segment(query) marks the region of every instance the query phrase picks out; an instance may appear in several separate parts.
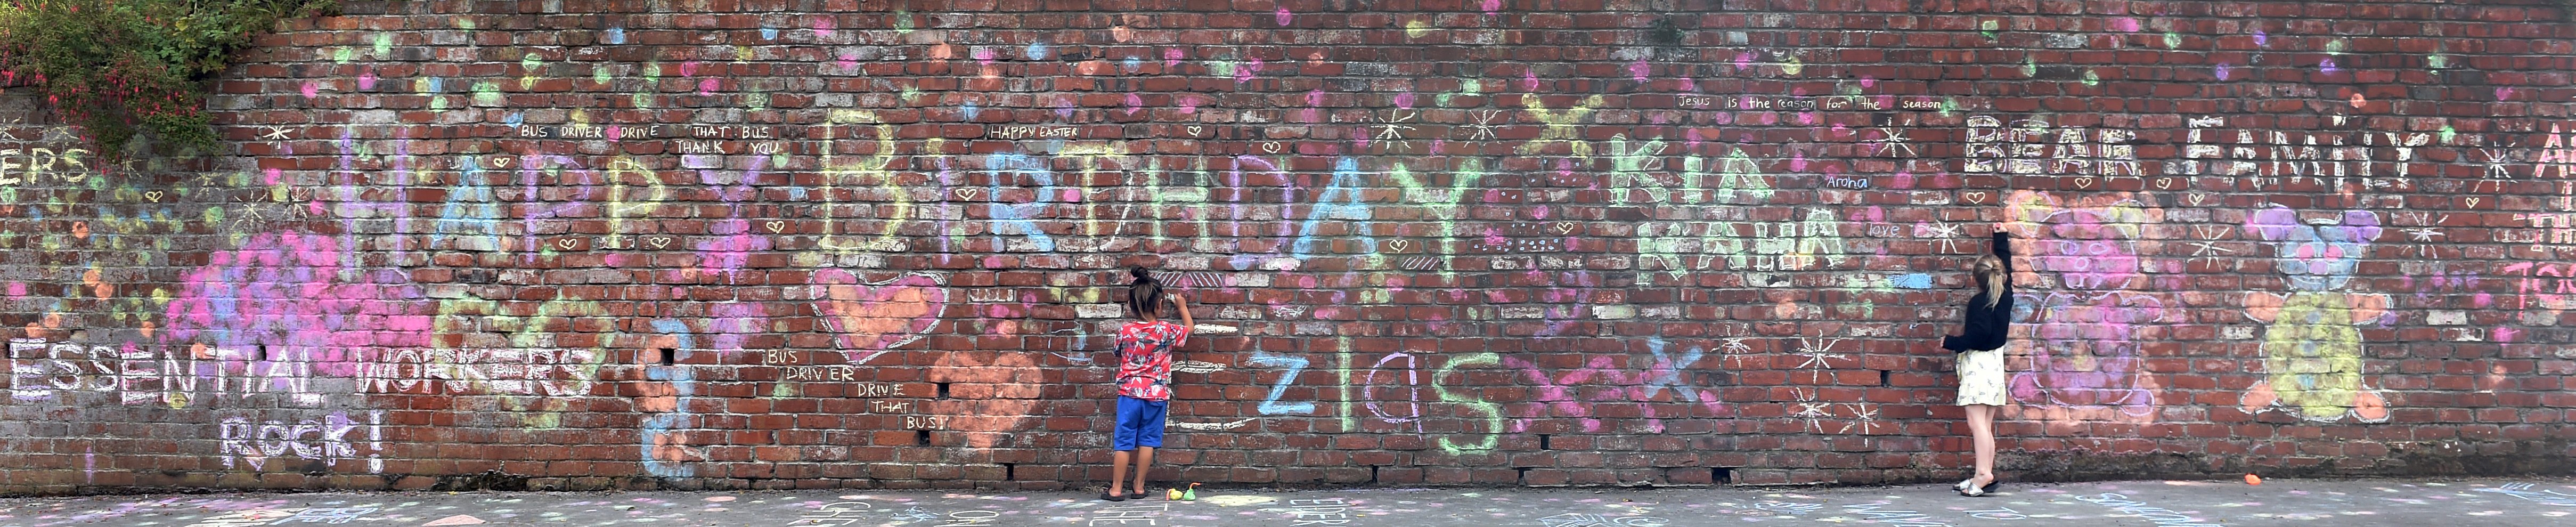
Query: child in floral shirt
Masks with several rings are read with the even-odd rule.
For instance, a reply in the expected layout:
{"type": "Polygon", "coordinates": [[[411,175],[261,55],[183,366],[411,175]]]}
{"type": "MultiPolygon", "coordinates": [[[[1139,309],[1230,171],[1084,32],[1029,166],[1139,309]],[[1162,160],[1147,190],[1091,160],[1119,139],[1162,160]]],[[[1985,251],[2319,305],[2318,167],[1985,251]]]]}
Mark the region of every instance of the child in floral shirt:
{"type": "Polygon", "coordinates": [[[1185,300],[1175,293],[1171,298],[1181,320],[1178,324],[1160,320],[1157,316],[1164,293],[1162,285],[1142,267],[1129,270],[1135,281],[1130,285],[1127,306],[1139,319],[1122,326],[1118,338],[1118,392],[1116,424],[1113,436],[1113,481],[1100,498],[1110,502],[1146,496],[1145,478],[1156,447],[1160,447],[1170,393],[1169,383],[1173,351],[1188,338],[1194,322],[1185,300]],[[1131,456],[1134,460],[1135,477],[1132,494],[1121,494],[1131,456]]]}

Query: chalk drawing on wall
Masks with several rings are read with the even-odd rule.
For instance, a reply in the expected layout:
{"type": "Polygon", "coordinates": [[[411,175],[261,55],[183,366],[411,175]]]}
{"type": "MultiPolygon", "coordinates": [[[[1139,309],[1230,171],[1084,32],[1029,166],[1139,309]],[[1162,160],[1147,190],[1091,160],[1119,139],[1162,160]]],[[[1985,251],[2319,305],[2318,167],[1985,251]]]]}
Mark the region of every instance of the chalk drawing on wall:
{"type": "Polygon", "coordinates": [[[639,426],[639,459],[645,472],[653,476],[670,478],[694,476],[694,467],[688,463],[707,459],[705,446],[690,446],[688,431],[696,425],[691,412],[697,389],[694,368],[680,363],[698,344],[687,323],[675,319],[660,319],[649,323],[654,333],[647,341],[647,348],[657,351],[670,350],[672,364],[648,364],[644,366],[645,382],[636,384],[634,408],[647,414],[639,426]]]}
{"type": "Polygon", "coordinates": [[[1802,358],[1798,366],[1806,377],[1802,382],[1815,385],[1807,387],[1791,386],[1790,391],[1793,398],[1790,416],[1802,421],[1805,432],[1817,434],[1873,434],[1896,430],[1893,424],[1880,422],[1878,417],[1882,409],[1865,402],[1836,402],[1839,396],[1828,394],[1837,362],[1844,362],[1846,366],[1858,364],[1851,354],[1836,351],[1844,347],[1845,339],[1824,337],[1799,337],[1797,354],[1802,358]]]}
{"type": "Polygon", "coordinates": [[[563,413],[581,406],[577,403],[596,386],[597,369],[608,356],[602,342],[555,348],[564,328],[603,326],[609,312],[597,302],[578,298],[558,298],[533,302],[533,310],[515,311],[529,306],[468,296],[440,300],[430,326],[432,339],[443,346],[408,356],[398,353],[383,355],[366,373],[366,387],[393,390],[426,390],[427,378],[416,384],[403,377],[426,371],[431,378],[441,374],[442,364],[429,364],[406,373],[402,361],[458,360],[458,375],[480,377],[439,381],[446,393],[489,395],[467,401],[459,408],[503,410],[507,412],[468,412],[477,419],[511,419],[511,425],[545,428],[558,427],[563,413]]]}
{"type": "Polygon", "coordinates": [[[1843,221],[1830,206],[1791,206],[1793,219],[1760,222],[1747,215],[1748,205],[1771,204],[1776,195],[1813,191],[1776,191],[1766,177],[1760,162],[1747,155],[1745,148],[1737,148],[1724,158],[1685,157],[1682,164],[1682,189],[1668,198],[1676,204],[1658,206],[1657,217],[1688,218],[1682,221],[1651,221],[1638,224],[1638,266],[1675,277],[1694,272],[1740,271],[1747,287],[1789,287],[1788,272],[1840,269],[1852,259],[1852,248],[1842,235],[1843,221]]]}
{"type": "Polygon", "coordinates": [[[1233,430],[1257,420],[1257,418],[1245,418],[1229,421],[1197,422],[1171,422],[1172,427],[1186,430],[1201,431],[1214,431],[1233,430]]]}
{"type": "MultiPolygon", "coordinates": [[[[1993,116],[1972,116],[1967,120],[1966,153],[1960,171],[1967,173],[1994,173],[2024,175],[2104,176],[2141,176],[2134,145],[2135,133],[2125,129],[2051,125],[2046,118],[2017,119],[2008,123],[1993,116]]],[[[2074,180],[2081,185],[2093,184],[2090,180],[2074,180]]]]}
{"type": "MultiPolygon", "coordinates": [[[[418,292],[400,272],[345,267],[346,255],[332,238],[290,233],[253,235],[235,250],[214,252],[208,264],[186,273],[179,293],[164,311],[169,330],[160,334],[173,354],[181,350],[202,363],[188,377],[213,376],[215,394],[245,397],[275,393],[281,406],[320,407],[326,401],[311,383],[316,374],[348,378],[359,375],[359,350],[369,346],[420,346],[432,319],[418,292]]],[[[174,408],[190,405],[194,382],[165,383],[166,402],[174,408]]]]}
{"type": "Polygon", "coordinates": [[[2290,208],[2276,205],[2250,214],[2244,225],[2245,232],[2275,245],[2275,270],[2287,278],[2288,293],[2248,292],[2245,303],[2248,317],[2266,324],[2262,341],[2266,377],[2246,393],[2240,403],[2248,412],[2283,411],[2311,421],[2385,422],[2391,417],[2385,398],[2364,382],[2362,362],[2363,342],[2359,327],[2383,324],[2391,298],[2383,294],[2344,291],[2368,247],[2383,233],[2379,216],[2371,211],[2351,210],[2328,217],[2306,218],[2290,208]]]}
{"type": "Polygon", "coordinates": [[[1599,95],[1593,95],[1577,103],[1572,103],[1559,108],[1549,109],[1542,97],[1529,96],[1522,99],[1530,118],[1544,124],[1544,128],[1537,137],[1522,144],[1516,151],[1525,155],[1535,154],[1544,155],[1554,153],[1548,148],[1551,143],[1562,143],[1567,145],[1567,151],[1574,157],[1589,157],[1592,153],[1592,143],[1582,140],[1580,130],[1583,122],[1594,112],[1603,105],[1604,98],[1599,95]]]}
{"type": "Polygon", "coordinates": [[[846,269],[827,268],[815,272],[810,280],[815,291],[816,306],[827,327],[838,334],[836,338],[850,364],[865,364],[899,347],[921,340],[937,323],[950,298],[938,277],[927,274],[910,273],[879,281],[866,281],[846,269]]]}
{"type": "Polygon", "coordinates": [[[2157,380],[2144,371],[2139,336],[2162,321],[2167,311],[2162,297],[2145,292],[2146,272],[2156,270],[2155,262],[2140,255],[2156,254],[2155,241],[2146,238],[2144,231],[2162,217],[2123,194],[2082,198],[2070,203],[2040,191],[2018,191],[2006,197],[2007,229],[2024,239],[2022,252],[2029,258],[2024,277],[2017,277],[2016,320],[2026,329],[2027,365],[2012,372],[2010,393],[2017,404],[2006,409],[2007,416],[2063,422],[2078,421],[2145,422],[2155,420],[2157,380]]]}
{"type": "MultiPolygon", "coordinates": [[[[869,210],[865,206],[843,203],[826,203],[818,207],[830,221],[824,222],[825,234],[814,240],[817,247],[837,252],[870,251],[902,251],[909,247],[908,241],[899,235],[900,229],[921,211],[895,179],[893,169],[899,154],[895,138],[897,126],[879,121],[874,112],[862,110],[832,110],[829,122],[820,126],[823,135],[832,146],[825,149],[820,162],[825,172],[819,194],[826,199],[839,200],[845,192],[855,194],[865,191],[872,181],[878,194],[893,201],[882,216],[866,214],[877,221],[842,221],[839,215],[845,212],[869,210]],[[873,129],[873,151],[863,156],[840,156],[837,145],[843,134],[852,135],[863,129],[873,129]],[[870,225],[877,235],[869,238],[849,231],[855,225],[870,225]],[[835,133],[834,126],[846,124],[846,131],[835,133]]],[[[959,188],[951,191],[966,194],[981,189],[959,188]]]]}
{"type": "MultiPolygon", "coordinates": [[[[375,411],[356,416],[348,412],[334,411],[326,414],[296,418],[257,419],[251,414],[229,415],[218,420],[218,446],[221,463],[227,468],[240,468],[255,471],[266,469],[273,462],[295,457],[327,468],[341,461],[364,459],[370,473],[383,472],[383,411],[375,411]]],[[[293,414],[296,410],[275,410],[280,413],[293,414]]],[[[312,467],[296,467],[295,470],[312,470],[312,467]]],[[[290,470],[281,465],[278,470],[290,470]]]]}
{"type": "MultiPolygon", "coordinates": [[[[1037,352],[945,350],[926,372],[926,380],[946,385],[948,397],[921,402],[927,415],[904,417],[903,428],[919,430],[944,430],[962,433],[963,446],[983,449],[1004,445],[1030,428],[1024,425],[1041,406],[1041,384],[1045,382],[1046,371],[1040,367],[1037,352]]],[[[1105,442],[1106,436],[1090,435],[1073,441],[1105,442]]]]}
{"type": "MultiPolygon", "coordinates": [[[[2430,326],[2510,337],[2576,308],[2576,266],[2540,259],[2456,262],[2425,286],[2350,274],[2380,228],[2369,212],[2270,210],[2235,191],[2279,187],[2284,204],[2334,201],[2315,181],[2416,174],[2412,147],[2485,179],[2452,183],[2413,220],[2383,195],[2333,207],[2377,210],[2419,243],[2372,257],[2454,258],[2544,234],[2562,252],[2576,241],[2576,136],[2558,124],[2426,114],[2397,119],[2189,117],[2157,112],[1998,115],[1995,100],[1922,96],[1869,95],[1874,79],[1786,88],[1795,95],[1734,94],[1723,64],[1668,64],[1646,47],[1614,50],[1653,94],[1582,94],[1599,72],[1570,62],[1460,84],[1454,100],[1407,63],[1329,62],[1224,46],[1145,47],[1102,58],[1080,42],[1028,43],[1011,33],[960,44],[884,40],[938,19],[901,14],[894,33],[834,39],[832,78],[761,78],[759,61],[830,59],[748,43],[594,70],[593,89],[663,113],[518,107],[566,84],[533,55],[515,73],[387,80],[387,93],[427,95],[441,123],[503,122],[430,133],[413,113],[369,111],[308,127],[243,126],[230,184],[211,171],[129,182],[92,172],[86,150],[0,150],[1,243],[11,321],[28,327],[1,367],[18,425],[43,412],[165,415],[230,443],[198,439],[190,453],[264,471],[376,457],[349,425],[447,403],[433,420],[614,434],[613,468],[648,477],[725,479],[767,425],[742,425],[753,397],[777,402],[770,423],[844,382],[887,382],[848,438],[979,460],[1096,446],[1103,439],[1059,425],[1093,414],[1115,318],[1116,267],[1147,259],[1248,331],[1208,350],[1243,363],[1178,362],[1193,386],[1173,426],[1220,436],[1306,430],[1381,435],[1459,455],[1513,456],[1521,433],[1703,435],[1733,427],[1723,398],[1764,401],[1740,427],[1906,436],[1920,405],[1885,398],[1882,344],[1921,336],[1963,296],[1955,269],[1915,267],[1979,252],[1977,215],[2005,214],[2030,243],[2008,417],[2047,424],[2207,421],[2204,409],[2244,407],[2275,424],[2381,422],[2419,379],[2377,376],[2361,328],[2393,321],[2391,295],[2410,295],[2430,326]],[[2475,278],[2495,268],[2522,281],[2520,325],[2489,309],[2475,278]],[[1204,67],[1234,87],[1180,94],[1129,82],[1204,67]],[[2465,209],[2558,210],[2543,233],[2484,231],[2499,221],[2465,209]],[[2230,266],[2263,266],[2270,248],[2288,285],[2224,286],[2230,266]],[[1047,88],[1058,65],[1124,88],[1093,94],[1047,88]],[[2454,142],[2447,118],[2480,135],[2548,131],[2545,143],[2454,142]],[[637,343],[671,354],[624,371],[602,363],[637,343]],[[2211,402],[2184,371],[2239,370],[2211,402]],[[953,78],[906,61],[904,48],[965,69],[953,78]],[[766,380],[729,358],[748,352],[783,374],[766,380]],[[138,315],[104,324],[99,299],[138,315]],[[1345,82],[1312,83],[1309,73],[1343,70],[1345,82]],[[2357,130],[2402,120],[2403,135],[2357,130]]],[[[1795,51],[1746,50],[1731,75],[1783,77],[1841,69],[1795,51]]],[[[2515,393],[2532,369],[2503,359],[2468,371],[2487,393],[2515,393]]],[[[782,436],[755,459],[829,463],[838,447],[791,447],[782,436]]],[[[1172,28],[1120,29],[1118,39],[1166,40],[1172,28]]],[[[2524,345],[2553,346],[2568,335],[2541,328],[2524,345]]],[[[1887,80],[1887,94],[1926,91],[1909,80],[1887,80]]],[[[1448,33],[1500,44],[1504,31],[1448,33]]]]}

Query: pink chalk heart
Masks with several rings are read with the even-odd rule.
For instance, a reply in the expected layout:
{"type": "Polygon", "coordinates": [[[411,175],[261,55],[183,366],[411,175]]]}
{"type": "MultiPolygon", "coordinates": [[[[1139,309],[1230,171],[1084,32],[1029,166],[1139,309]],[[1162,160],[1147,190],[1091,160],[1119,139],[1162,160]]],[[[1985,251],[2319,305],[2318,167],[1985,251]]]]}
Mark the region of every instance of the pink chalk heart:
{"type": "Polygon", "coordinates": [[[815,304],[835,332],[851,364],[864,364],[889,350],[921,339],[936,323],[948,300],[947,293],[933,276],[911,274],[880,282],[866,282],[845,270],[825,269],[814,274],[810,283],[822,290],[822,299],[815,304]]]}
{"type": "Polygon", "coordinates": [[[424,527],[460,526],[469,525],[478,525],[486,523],[486,521],[469,515],[456,515],[432,521],[421,525],[424,527]]]}

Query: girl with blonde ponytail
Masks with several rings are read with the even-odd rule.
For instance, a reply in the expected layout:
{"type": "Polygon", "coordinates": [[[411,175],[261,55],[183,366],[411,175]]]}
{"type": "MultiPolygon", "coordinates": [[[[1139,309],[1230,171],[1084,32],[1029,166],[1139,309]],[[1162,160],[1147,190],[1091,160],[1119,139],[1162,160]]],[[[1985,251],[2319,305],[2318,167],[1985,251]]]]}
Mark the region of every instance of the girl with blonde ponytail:
{"type": "Polygon", "coordinates": [[[1955,403],[1964,408],[1974,444],[1975,454],[1975,475],[1953,486],[1962,496],[1976,497],[1992,491],[1996,481],[1993,469],[1995,450],[1993,431],[1994,416],[2006,402],[2004,358],[2009,342],[2007,338],[2013,312],[2011,236],[1998,225],[1992,238],[1992,254],[1980,256],[1971,267],[1971,273],[1978,290],[1966,307],[1962,334],[1943,338],[1942,347],[1957,352],[1957,370],[1961,379],[1955,403]]]}

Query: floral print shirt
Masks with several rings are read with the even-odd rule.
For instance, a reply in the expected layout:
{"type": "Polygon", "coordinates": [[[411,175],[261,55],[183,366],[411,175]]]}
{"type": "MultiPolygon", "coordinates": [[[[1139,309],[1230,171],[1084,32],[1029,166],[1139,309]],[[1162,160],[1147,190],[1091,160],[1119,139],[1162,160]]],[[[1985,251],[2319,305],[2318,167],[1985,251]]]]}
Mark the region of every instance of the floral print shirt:
{"type": "Polygon", "coordinates": [[[1118,395],[1144,400],[1161,401],[1170,399],[1169,383],[1173,348],[1188,337],[1190,329],[1170,321],[1140,322],[1127,323],[1118,333],[1118,395]]]}

